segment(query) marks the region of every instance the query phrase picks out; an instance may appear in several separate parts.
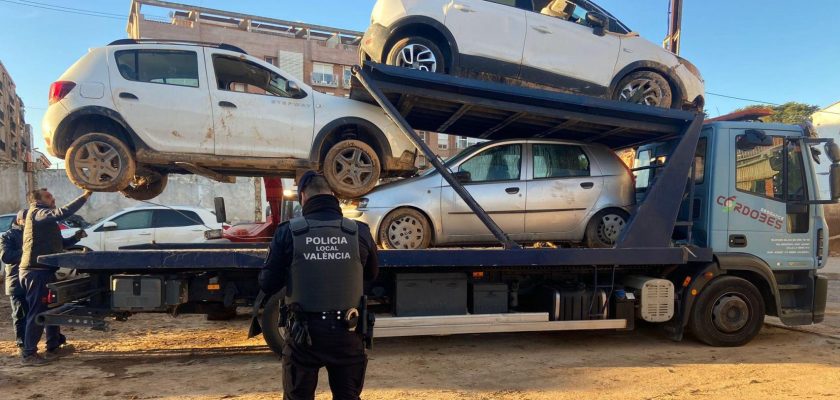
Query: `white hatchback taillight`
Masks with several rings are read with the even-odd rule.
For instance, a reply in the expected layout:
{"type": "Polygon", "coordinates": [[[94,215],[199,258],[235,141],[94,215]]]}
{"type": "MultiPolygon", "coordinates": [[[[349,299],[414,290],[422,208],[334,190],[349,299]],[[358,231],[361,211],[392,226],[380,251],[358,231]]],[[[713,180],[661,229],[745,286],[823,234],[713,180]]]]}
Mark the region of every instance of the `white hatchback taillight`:
{"type": "Polygon", "coordinates": [[[76,85],[74,82],[66,81],[58,81],[51,84],[49,92],[49,104],[51,105],[63,99],[76,85]]]}

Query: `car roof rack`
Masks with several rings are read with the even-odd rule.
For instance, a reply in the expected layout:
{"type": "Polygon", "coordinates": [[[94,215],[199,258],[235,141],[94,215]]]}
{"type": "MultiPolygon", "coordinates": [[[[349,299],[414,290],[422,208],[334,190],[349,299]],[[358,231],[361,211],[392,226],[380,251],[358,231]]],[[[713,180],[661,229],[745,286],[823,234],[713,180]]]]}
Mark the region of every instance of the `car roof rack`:
{"type": "Polygon", "coordinates": [[[209,47],[214,47],[219,49],[237,52],[245,54],[249,54],[239,47],[230,44],[198,41],[180,40],[174,39],[170,40],[164,39],[119,39],[108,44],[108,46],[121,45],[128,45],[146,43],[171,44],[182,44],[209,47]]]}

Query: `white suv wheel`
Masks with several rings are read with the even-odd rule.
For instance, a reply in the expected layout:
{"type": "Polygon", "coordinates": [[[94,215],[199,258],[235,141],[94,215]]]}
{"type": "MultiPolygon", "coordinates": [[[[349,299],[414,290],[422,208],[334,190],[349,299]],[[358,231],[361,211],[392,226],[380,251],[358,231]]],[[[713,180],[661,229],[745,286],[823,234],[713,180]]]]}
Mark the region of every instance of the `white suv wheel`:
{"type": "Polygon", "coordinates": [[[433,42],[427,39],[420,37],[409,37],[396,42],[391,49],[386,60],[389,65],[436,73],[443,73],[445,69],[443,54],[437,45],[433,42]]]}

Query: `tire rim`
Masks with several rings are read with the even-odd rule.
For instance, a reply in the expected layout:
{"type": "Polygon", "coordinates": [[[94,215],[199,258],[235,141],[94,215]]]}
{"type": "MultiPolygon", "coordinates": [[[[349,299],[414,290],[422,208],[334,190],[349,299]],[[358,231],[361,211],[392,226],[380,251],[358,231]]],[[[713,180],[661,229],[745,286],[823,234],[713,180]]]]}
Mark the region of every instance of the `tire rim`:
{"type": "Polygon", "coordinates": [[[396,249],[417,249],[421,247],[425,234],[422,223],[415,217],[406,215],[393,220],[389,225],[387,229],[387,238],[392,247],[396,249]]]}
{"type": "Polygon", "coordinates": [[[84,179],[86,183],[93,185],[107,184],[117,179],[122,169],[122,161],[117,150],[109,144],[99,141],[94,141],[88,143],[74,155],[74,168],[76,175],[84,179]]]}
{"type": "Polygon", "coordinates": [[[426,46],[419,44],[409,43],[399,51],[396,60],[396,65],[417,70],[432,72],[436,72],[438,61],[433,51],[426,46]]]}
{"type": "Polygon", "coordinates": [[[654,80],[646,78],[641,78],[630,81],[621,91],[618,99],[622,101],[653,106],[661,106],[664,95],[664,89],[654,80]]]}
{"type": "Polygon", "coordinates": [[[608,214],[602,217],[601,222],[598,227],[598,234],[599,240],[603,243],[611,245],[614,245],[625,224],[625,220],[622,216],[615,214],[608,214]]]}
{"type": "Polygon", "coordinates": [[[351,148],[341,152],[336,159],[335,163],[336,177],[339,182],[350,185],[353,187],[362,187],[367,185],[374,176],[374,171],[373,162],[370,156],[361,149],[351,148]]]}
{"type": "Polygon", "coordinates": [[[735,293],[726,293],[718,298],[715,302],[711,312],[712,321],[718,330],[725,333],[734,333],[744,328],[749,322],[751,315],[750,307],[743,297],[735,293]]]}

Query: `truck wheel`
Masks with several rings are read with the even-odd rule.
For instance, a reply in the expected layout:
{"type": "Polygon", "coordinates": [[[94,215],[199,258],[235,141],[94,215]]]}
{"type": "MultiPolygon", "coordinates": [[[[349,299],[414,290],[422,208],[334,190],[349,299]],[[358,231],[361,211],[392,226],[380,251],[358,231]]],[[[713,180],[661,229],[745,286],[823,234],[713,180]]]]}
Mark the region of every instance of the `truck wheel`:
{"type": "Polygon", "coordinates": [[[638,71],[630,74],[623,78],[619,83],[612,99],[616,100],[665,108],[672,108],[673,100],[673,92],[667,79],[658,73],[650,71],[638,71]]]}
{"type": "Polygon", "coordinates": [[[391,49],[386,59],[386,64],[418,70],[436,73],[445,73],[445,60],[442,52],[437,44],[430,40],[419,36],[412,36],[400,40],[395,43],[391,49]]]}
{"type": "Polygon", "coordinates": [[[629,217],[625,211],[618,209],[610,209],[601,211],[591,218],[587,226],[584,240],[587,247],[592,248],[610,248],[615,246],[617,240],[629,217]]]}
{"type": "Polygon", "coordinates": [[[75,140],[68,149],[65,158],[67,165],[66,172],[71,182],[82,189],[101,192],[114,192],[122,190],[128,186],[135,174],[136,164],[131,151],[128,146],[119,139],[113,136],[101,133],[88,133],[75,140]]]}
{"type": "Polygon", "coordinates": [[[162,193],[166,187],[168,182],[168,175],[159,173],[155,171],[145,168],[139,168],[129,185],[120,192],[128,198],[141,201],[150,200],[156,197],[162,193]]]}
{"type": "Polygon", "coordinates": [[[408,208],[399,208],[388,214],[381,223],[378,234],[378,241],[381,246],[386,249],[423,249],[428,248],[431,242],[432,234],[431,226],[427,218],[420,212],[414,209],[408,208]]]}
{"type": "Polygon", "coordinates": [[[264,340],[270,349],[279,356],[281,356],[285,344],[284,335],[285,328],[280,326],[280,309],[285,300],[285,288],[280,291],[269,298],[264,307],[260,322],[263,333],[264,340]]]}
{"type": "Polygon", "coordinates": [[[742,278],[730,276],[723,276],[712,281],[700,294],[691,312],[689,327],[691,331],[697,339],[711,346],[724,347],[732,347],[741,346],[752,340],[759,332],[763,324],[765,312],[765,306],[763,298],[758,289],[750,282],[742,278]]]}
{"type": "Polygon", "coordinates": [[[325,177],[335,194],[344,198],[357,198],[369,192],[377,185],[381,172],[380,159],[374,150],[364,142],[357,140],[343,140],[332,147],[325,157],[323,167],[325,177]]]}

